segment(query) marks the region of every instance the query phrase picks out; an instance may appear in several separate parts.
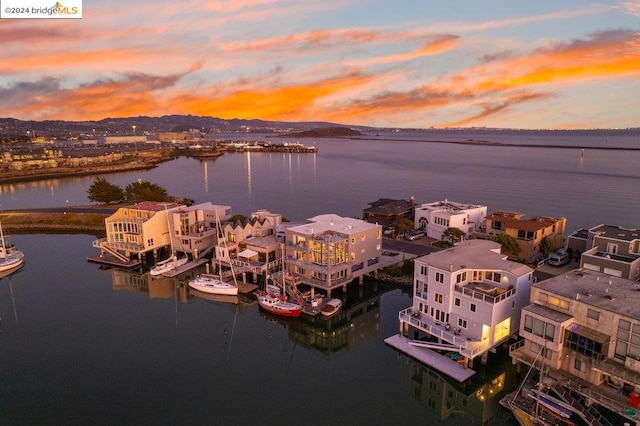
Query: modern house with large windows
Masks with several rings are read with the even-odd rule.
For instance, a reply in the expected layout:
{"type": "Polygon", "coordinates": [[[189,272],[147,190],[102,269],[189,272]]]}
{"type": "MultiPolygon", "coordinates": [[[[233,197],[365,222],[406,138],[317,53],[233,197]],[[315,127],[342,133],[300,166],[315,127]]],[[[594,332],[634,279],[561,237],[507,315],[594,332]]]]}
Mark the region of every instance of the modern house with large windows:
{"type": "Polygon", "coordinates": [[[484,228],[487,211],[486,206],[454,202],[446,199],[443,201],[439,201],[420,205],[415,208],[415,216],[414,221],[416,229],[424,229],[428,238],[441,239],[444,231],[450,228],[457,228],[464,232],[467,239],[471,238],[472,234],[484,228]]]}
{"type": "Polygon", "coordinates": [[[572,404],[575,399],[584,405],[583,413],[588,413],[589,405],[598,404],[620,415],[631,424],[635,424],[635,408],[640,402],[640,346],[640,285],[631,281],[586,269],[576,269],[567,273],[536,283],[531,290],[530,304],[523,309],[519,333],[521,340],[511,346],[510,354],[514,361],[521,362],[544,372],[546,386],[553,388],[558,395],[572,394],[565,398],[572,404]]]}
{"type": "Polygon", "coordinates": [[[293,275],[297,283],[308,284],[312,289],[321,290],[330,296],[332,290],[341,287],[346,289],[347,284],[381,268],[380,259],[382,251],[382,226],[357,219],[343,217],[333,214],[324,214],[309,219],[303,224],[287,227],[285,231],[287,272],[293,275]]]}
{"type": "Polygon", "coordinates": [[[478,232],[474,234],[474,238],[482,238],[487,239],[500,234],[506,234],[516,239],[521,252],[516,257],[531,262],[536,262],[544,258],[544,254],[541,248],[541,243],[545,238],[549,240],[551,251],[559,248],[564,245],[564,234],[566,226],[566,218],[563,217],[557,218],[542,216],[536,216],[528,219],[524,219],[525,214],[512,212],[496,211],[486,217],[486,230],[483,232],[478,232]]]}
{"type": "Polygon", "coordinates": [[[401,335],[409,337],[411,329],[415,339],[425,338],[429,341],[437,340],[431,348],[452,350],[463,356],[467,365],[471,365],[474,358],[481,356],[485,362],[488,352],[517,333],[520,323],[520,310],[529,303],[529,291],[534,281],[533,270],[526,265],[508,260],[506,256],[501,254],[499,243],[487,240],[468,240],[458,246],[414,259],[414,276],[413,305],[399,313],[401,335]]]}

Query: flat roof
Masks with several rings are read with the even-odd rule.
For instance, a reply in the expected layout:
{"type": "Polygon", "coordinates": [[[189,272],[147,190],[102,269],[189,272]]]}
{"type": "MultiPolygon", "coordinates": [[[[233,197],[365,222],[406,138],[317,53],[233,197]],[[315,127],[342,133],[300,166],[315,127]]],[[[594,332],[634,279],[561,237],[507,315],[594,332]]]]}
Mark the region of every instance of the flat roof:
{"type": "Polygon", "coordinates": [[[536,304],[532,304],[525,307],[522,311],[527,311],[549,319],[559,323],[561,323],[573,318],[573,316],[558,311],[541,305],[536,304]]]}
{"type": "Polygon", "coordinates": [[[620,226],[609,225],[605,224],[602,224],[597,226],[590,229],[589,232],[594,233],[595,235],[613,239],[628,241],[632,241],[640,238],[640,230],[633,228],[624,228],[620,226]]]}
{"type": "Polygon", "coordinates": [[[327,232],[328,231],[338,232],[346,234],[369,231],[381,226],[358,219],[347,217],[342,217],[335,214],[325,214],[310,218],[307,223],[301,225],[289,227],[288,230],[308,235],[327,232]]]}
{"type": "Polygon", "coordinates": [[[453,271],[467,269],[476,269],[499,270],[509,272],[517,276],[522,276],[527,274],[533,272],[533,269],[524,264],[508,260],[506,255],[500,253],[500,244],[496,242],[488,240],[473,239],[471,240],[466,240],[459,245],[449,249],[432,253],[415,259],[440,269],[453,271]]]}
{"type": "Polygon", "coordinates": [[[534,284],[533,288],[576,301],[607,311],[617,313],[636,320],[640,320],[640,283],[581,268],[565,273],[534,284]]]}

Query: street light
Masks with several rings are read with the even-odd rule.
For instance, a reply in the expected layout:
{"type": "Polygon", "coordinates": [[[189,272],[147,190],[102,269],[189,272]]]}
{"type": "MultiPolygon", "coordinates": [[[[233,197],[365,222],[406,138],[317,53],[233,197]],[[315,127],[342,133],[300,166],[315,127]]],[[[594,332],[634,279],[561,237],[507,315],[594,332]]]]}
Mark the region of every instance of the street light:
{"type": "Polygon", "coordinates": [[[136,131],[136,125],[132,125],[133,132],[134,138],[135,153],[137,154],[137,148],[136,131]]]}

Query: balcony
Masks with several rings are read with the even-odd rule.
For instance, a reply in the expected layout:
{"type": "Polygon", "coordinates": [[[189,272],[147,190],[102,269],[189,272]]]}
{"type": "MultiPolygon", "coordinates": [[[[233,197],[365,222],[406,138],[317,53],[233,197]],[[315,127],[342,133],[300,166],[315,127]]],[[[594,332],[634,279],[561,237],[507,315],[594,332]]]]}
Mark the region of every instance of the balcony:
{"type": "Polygon", "coordinates": [[[464,285],[455,287],[454,290],[464,295],[483,302],[484,303],[495,304],[505,300],[515,294],[516,292],[515,288],[507,289],[494,285],[494,283],[476,282],[471,282],[464,285]]]}
{"type": "Polygon", "coordinates": [[[466,330],[436,321],[430,316],[424,313],[416,311],[410,307],[399,312],[399,320],[412,326],[434,337],[442,340],[458,347],[459,352],[466,357],[473,358],[490,349],[490,345],[488,344],[488,340],[482,340],[477,336],[473,336],[466,330]]]}

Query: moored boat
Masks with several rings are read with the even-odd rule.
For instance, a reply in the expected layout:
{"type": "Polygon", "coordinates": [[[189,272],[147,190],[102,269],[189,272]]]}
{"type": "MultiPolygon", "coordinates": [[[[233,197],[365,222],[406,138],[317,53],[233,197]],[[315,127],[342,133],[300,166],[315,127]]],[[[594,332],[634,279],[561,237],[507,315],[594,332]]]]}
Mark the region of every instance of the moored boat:
{"type": "Polygon", "coordinates": [[[331,299],[330,299],[325,303],[321,309],[321,313],[323,316],[328,317],[332,316],[337,313],[340,309],[342,305],[342,301],[339,299],[333,298],[331,299]]]}
{"type": "Polygon", "coordinates": [[[189,286],[194,289],[208,294],[229,295],[238,295],[238,287],[237,285],[225,282],[211,275],[206,274],[202,274],[189,281],[189,286]]]}
{"type": "Polygon", "coordinates": [[[157,263],[150,269],[150,275],[157,276],[177,269],[181,266],[185,265],[188,261],[187,257],[178,258],[177,256],[173,256],[157,263]]]}
{"type": "Polygon", "coordinates": [[[258,294],[258,306],[271,314],[288,317],[299,317],[302,312],[302,306],[294,302],[287,301],[285,297],[271,293],[263,292],[258,294]]]}
{"type": "Polygon", "coordinates": [[[24,253],[16,248],[11,244],[7,244],[5,240],[1,225],[0,223],[0,272],[9,270],[20,267],[24,262],[24,253]]]}

